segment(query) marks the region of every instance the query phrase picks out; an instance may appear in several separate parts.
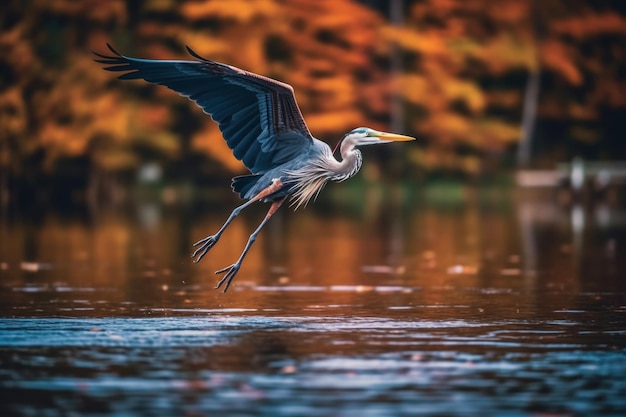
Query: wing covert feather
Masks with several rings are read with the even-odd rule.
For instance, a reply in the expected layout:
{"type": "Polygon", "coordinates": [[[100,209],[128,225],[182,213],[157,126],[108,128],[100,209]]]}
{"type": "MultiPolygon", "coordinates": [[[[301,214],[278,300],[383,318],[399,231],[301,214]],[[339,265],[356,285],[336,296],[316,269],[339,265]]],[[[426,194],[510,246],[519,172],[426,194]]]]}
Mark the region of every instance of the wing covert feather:
{"type": "Polygon", "coordinates": [[[198,61],[140,59],[123,56],[107,44],[113,55],[109,56],[95,53],[100,58],[95,61],[105,65],[106,70],[123,73],[117,78],[126,80],[143,79],[148,82],[165,86],[193,101],[217,122],[224,138],[236,157],[254,174],[261,174],[299,154],[303,149],[312,145],[312,136],[298,107],[292,87],[284,83],[231,66],[202,58],[188,47],[188,51],[198,61]]]}

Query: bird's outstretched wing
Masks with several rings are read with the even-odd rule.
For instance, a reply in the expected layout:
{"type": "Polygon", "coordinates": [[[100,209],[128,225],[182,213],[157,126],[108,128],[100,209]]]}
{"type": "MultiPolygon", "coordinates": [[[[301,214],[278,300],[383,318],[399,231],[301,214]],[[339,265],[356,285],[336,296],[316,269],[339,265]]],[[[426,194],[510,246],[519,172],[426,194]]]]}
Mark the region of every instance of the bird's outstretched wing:
{"type": "Polygon", "coordinates": [[[253,174],[260,174],[295,157],[312,143],[312,137],[296,102],[293,89],[290,85],[228,65],[204,59],[188,47],[188,52],[198,61],[140,59],[123,56],[107,44],[114,56],[109,56],[95,53],[99,58],[97,62],[107,65],[104,69],[111,71],[125,72],[118,79],[143,79],[151,83],[163,85],[192,100],[217,122],[224,138],[237,159],[241,160],[253,174]]]}

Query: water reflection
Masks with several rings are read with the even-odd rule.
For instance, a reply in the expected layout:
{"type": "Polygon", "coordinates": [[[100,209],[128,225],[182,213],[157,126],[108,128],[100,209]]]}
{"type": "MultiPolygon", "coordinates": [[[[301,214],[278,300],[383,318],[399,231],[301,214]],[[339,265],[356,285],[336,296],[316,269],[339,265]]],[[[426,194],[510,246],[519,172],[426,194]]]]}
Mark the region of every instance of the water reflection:
{"type": "Polygon", "coordinates": [[[265,213],[262,206],[239,217],[201,264],[191,264],[190,243],[220,227],[226,213],[201,207],[170,207],[152,203],[129,210],[106,210],[72,217],[47,212],[34,221],[27,216],[3,218],[0,257],[0,389],[11,400],[0,402],[1,415],[66,415],[72,412],[111,415],[339,415],[435,415],[625,414],[626,312],[625,256],[626,224],[623,208],[606,205],[565,207],[544,199],[527,199],[520,195],[467,194],[454,201],[434,201],[397,190],[386,192],[375,189],[365,192],[366,204],[355,204],[350,195],[333,206],[323,199],[317,207],[294,213],[285,210],[277,214],[254,246],[228,294],[213,291],[217,278],[212,272],[237,258],[250,233],[265,213]]]}
{"type": "MultiPolygon", "coordinates": [[[[266,291],[243,291],[255,287],[315,287],[350,286],[364,290],[371,287],[400,286],[407,289],[488,288],[532,294],[547,288],[567,288],[572,294],[587,289],[623,289],[618,270],[622,272],[625,224],[623,209],[601,205],[589,210],[578,205],[566,209],[546,200],[469,198],[452,204],[426,204],[396,191],[385,197],[370,191],[363,211],[348,206],[326,210],[307,209],[296,213],[285,210],[276,215],[251,251],[234,286],[244,293],[228,297],[218,296],[209,291],[218,278],[212,272],[237,258],[250,233],[262,216],[263,207],[241,216],[232,224],[219,243],[200,264],[192,264],[189,257],[190,243],[220,227],[225,212],[169,208],[153,203],[139,205],[135,211],[104,211],[95,219],[59,216],[51,213],[34,223],[27,217],[4,222],[0,262],[0,272],[7,301],[3,308],[8,313],[22,301],[16,288],[60,292],[59,288],[107,289],[111,292],[104,301],[127,302],[150,305],[167,299],[176,304],[181,301],[211,305],[234,302],[239,306],[254,306],[266,291]],[[197,299],[200,292],[205,299],[197,299]]],[[[432,303],[444,301],[433,298],[432,303]]]]}

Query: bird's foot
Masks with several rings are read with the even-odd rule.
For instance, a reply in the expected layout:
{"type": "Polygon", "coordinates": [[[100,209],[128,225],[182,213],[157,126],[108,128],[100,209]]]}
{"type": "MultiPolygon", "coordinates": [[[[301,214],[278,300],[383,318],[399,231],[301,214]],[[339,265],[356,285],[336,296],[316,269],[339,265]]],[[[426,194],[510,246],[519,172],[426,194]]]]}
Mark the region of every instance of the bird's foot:
{"type": "Polygon", "coordinates": [[[208,236],[193,244],[194,247],[199,246],[193,253],[190,257],[194,258],[192,262],[197,263],[201,261],[201,260],[212,247],[217,243],[219,236],[217,235],[208,236]]]}
{"type": "Polygon", "coordinates": [[[225,286],[223,292],[226,293],[233,279],[237,273],[240,268],[240,264],[239,262],[221,269],[215,272],[217,274],[226,273],[221,279],[216,286],[215,289],[219,289],[225,282],[225,286]]]}

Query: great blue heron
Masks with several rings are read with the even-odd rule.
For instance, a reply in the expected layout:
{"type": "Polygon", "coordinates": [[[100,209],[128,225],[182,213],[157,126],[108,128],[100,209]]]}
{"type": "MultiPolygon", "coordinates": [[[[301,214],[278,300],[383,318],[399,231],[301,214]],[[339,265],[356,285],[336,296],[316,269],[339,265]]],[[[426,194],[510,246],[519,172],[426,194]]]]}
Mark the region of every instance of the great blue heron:
{"type": "Polygon", "coordinates": [[[216,274],[225,273],[215,288],[219,289],[225,283],[223,292],[227,291],[257,235],[270,218],[288,197],[295,208],[303,206],[316,197],[329,180],[341,182],[355,175],[361,167],[362,157],[357,147],[399,141],[411,141],[412,137],[360,127],[348,132],[339,144],[342,161],[335,159],[333,150],[325,143],[312,137],[296,102],[293,89],[290,85],[228,65],[204,59],[188,47],[188,51],[197,61],[140,59],[123,56],[107,44],[113,56],[94,53],[99,57],[96,61],[107,66],[105,70],[125,72],[118,79],[143,79],[148,82],[163,85],[192,100],[217,122],[224,138],[236,158],[242,161],[252,174],[234,177],[231,186],[246,202],[235,208],[217,232],[198,241],[193,246],[197,248],[191,256],[198,263],[218,241],[225,229],[242,210],[257,201],[272,203],[265,217],[249,238],[238,260],[233,264],[217,271],[216,274]]]}

